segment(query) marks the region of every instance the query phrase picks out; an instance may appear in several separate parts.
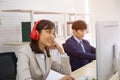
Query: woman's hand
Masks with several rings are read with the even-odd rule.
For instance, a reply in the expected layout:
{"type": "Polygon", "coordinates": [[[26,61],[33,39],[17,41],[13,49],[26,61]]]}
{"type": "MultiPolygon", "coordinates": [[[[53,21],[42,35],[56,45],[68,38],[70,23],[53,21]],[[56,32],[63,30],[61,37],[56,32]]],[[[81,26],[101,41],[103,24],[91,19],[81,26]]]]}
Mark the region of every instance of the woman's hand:
{"type": "Polygon", "coordinates": [[[74,78],[69,75],[67,75],[60,80],[76,80],[74,78]]]}
{"type": "Polygon", "coordinates": [[[57,49],[59,49],[57,50],[61,53],[59,54],[64,54],[64,51],[60,45],[55,41],[54,40],[52,45],[57,49]]]}

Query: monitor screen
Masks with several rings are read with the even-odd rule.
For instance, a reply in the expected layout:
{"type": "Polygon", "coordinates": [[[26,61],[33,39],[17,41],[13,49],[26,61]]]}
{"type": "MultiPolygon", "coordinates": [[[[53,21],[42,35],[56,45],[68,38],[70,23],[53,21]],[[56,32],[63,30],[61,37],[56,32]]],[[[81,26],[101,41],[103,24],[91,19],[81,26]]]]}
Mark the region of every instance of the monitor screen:
{"type": "Polygon", "coordinates": [[[96,23],[96,51],[97,57],[96,55],[97,59],[97,77],[98,79],[96,80],[108,80],[113,74],[115,70],[114,64],[114,60],[113,56],[114,52],[113,46],[115,42],[116,43],[120,41],[118,38],[120,37],[119,33],[120,29],[119,31],[119,26],[117,22],[115,21],[100,21],[96,23]]]}

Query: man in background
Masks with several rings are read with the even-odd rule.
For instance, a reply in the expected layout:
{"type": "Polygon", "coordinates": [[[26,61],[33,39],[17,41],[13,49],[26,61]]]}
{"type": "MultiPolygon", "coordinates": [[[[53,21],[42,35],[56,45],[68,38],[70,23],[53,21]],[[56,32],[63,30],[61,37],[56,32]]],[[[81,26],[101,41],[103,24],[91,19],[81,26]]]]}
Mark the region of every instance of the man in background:
{"type": "Polygon", "coordinates": [[[86,40],[82,38],[84,37],[87,27],[87,25],[84,21],[80,20],[76,20],[78,21],[74,21],[72,25],[73,35],[69,38],[67,39],[64,45],[65,52],[69,55],[67,56],[70,56],[70,61],[72,69],[72,71],[73,71],[87,64],[93,60],[97,59],[96,58],[96,54],[95,49],[92,45],[91,47],[90,43],[86,40]]]}

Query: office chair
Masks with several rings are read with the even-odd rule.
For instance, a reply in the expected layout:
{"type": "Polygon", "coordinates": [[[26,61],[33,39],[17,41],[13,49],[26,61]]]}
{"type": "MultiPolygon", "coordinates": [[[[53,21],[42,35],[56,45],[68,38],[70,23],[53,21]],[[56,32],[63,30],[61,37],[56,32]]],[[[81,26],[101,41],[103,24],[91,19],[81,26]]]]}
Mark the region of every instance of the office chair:
{"type": "Polygon", "coordinates": [[[3,52],[5,53],[0,53],[0,80],[15,80],[16,78],[17,69],[16,71],[17,64],[16,66],[17,60],[15,53],[16,52],[3,52]]]}
{"type": "Polygon", "coordinates": [[[62,45],[65,52],[66,52],[66,47],[64,42],[62,45]]]}

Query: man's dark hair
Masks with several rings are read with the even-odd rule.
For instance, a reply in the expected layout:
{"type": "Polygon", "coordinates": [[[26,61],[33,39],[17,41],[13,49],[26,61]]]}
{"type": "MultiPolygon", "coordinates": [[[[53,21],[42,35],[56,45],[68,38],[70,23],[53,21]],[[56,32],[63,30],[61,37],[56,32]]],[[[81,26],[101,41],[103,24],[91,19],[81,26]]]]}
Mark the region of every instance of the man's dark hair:
{"type": "Polygon", "coordinates": [[[87,29],[87,25],[84,21],[80,20],[76,20],[78,21],[74,21],[72,25],[72,29],[77,30],[86,30],[87,29]]]}

